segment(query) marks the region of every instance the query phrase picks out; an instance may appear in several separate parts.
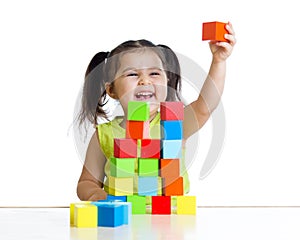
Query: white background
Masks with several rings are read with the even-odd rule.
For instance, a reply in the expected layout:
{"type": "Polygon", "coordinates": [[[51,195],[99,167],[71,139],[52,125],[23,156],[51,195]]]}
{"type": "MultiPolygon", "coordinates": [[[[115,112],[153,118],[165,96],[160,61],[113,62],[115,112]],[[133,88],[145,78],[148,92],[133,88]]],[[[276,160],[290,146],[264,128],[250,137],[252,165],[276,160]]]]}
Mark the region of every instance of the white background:
{"type": "Polygon", "coordinates": [[[33,205],[46,206],[67,205],[71,202],[77,201],[76,186],[82,167],[82,161],[77,153],[72,134],[73,112],[78,93],[83,82],[84,73],[91,58],[97,51],[108,51],[126,40],[143,38],[170,46],[173,50],[191,58],[206,70],[209,68],[211,57],[207,42],[201,42],[202,23],[209,21],[231,21],[236,31],[238,42],[229,60],[225,91],[222,100],[226,116],[226,138],[218,164],[208,177],[199,181],[198,176],[210,142],[211,122],[200,131],[200,144],[197,161],[190,170],[191,180],[191,194],[197,195],[198,204],[202,206],[259,206],[300,205],[300,162],[299,146],[300,123],[299,106],[300,101],[299,90],[299,19],[297,1],[267,1],[255,0],[246,2],[233,0],[199,1],[140,1],[13,1],[0,2],[1,43],[0,48],[0,74],[1,84],[0,105],[1,113],[0,136],[1,144],[0,159],[1,163],[0,182],[0,206],[16,206],[33,205]]]}

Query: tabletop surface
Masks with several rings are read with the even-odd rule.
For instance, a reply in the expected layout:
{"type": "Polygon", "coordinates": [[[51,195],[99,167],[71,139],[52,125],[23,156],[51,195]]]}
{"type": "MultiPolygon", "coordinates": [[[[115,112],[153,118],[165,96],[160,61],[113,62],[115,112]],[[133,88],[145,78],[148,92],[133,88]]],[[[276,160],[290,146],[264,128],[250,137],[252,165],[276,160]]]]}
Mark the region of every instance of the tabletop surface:
{"type": "Polygon", "coordinates": [[[63,239],[86,240],[106,239],[111,240],[119,239],[124,240],[139,239],[160,240],[164,239],[181,240],[191,239],[216,240],[230,240],[241,239],[245,240],[249,239],[254,240],[264,239],[280,240],[300,240],[300,208],[238,208],[197,208],[197,216],[179,215],[133,215],[131,225],[125,225],[113,228],[106,228],[102,227],[94,228],[74,228],[69,226],[69,208],[0,208],[0,240],[28,240],[42,239],[57,240],[63,239]]]}

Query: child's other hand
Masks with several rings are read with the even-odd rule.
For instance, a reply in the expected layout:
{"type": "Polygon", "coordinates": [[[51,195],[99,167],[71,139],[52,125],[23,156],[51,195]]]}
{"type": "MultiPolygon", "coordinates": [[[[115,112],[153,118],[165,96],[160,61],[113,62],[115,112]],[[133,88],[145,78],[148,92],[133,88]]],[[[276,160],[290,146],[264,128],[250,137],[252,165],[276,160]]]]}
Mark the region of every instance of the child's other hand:
{"type": "Polygon", "coordinates": [[[231,23],[229,21],[227,25],[226,23],[226,28],[229,33],[230,34],[225,34],[224,38],[228,40],[230,42],[226,42],[210,41],[209,44],[210,48],[213,55],[213,61],[216,62],[221,62],[226,60],[231,54],[233,50],[234,45],[236,44],[236,40],[234,31],[231,23]]]}
{"type": "Polygon", "coordinates": [[[107,193],[102,189],[97,189],[90,197],[88,200],[89,201],[94,201],[103,200],[107,199],[107,193]]]}

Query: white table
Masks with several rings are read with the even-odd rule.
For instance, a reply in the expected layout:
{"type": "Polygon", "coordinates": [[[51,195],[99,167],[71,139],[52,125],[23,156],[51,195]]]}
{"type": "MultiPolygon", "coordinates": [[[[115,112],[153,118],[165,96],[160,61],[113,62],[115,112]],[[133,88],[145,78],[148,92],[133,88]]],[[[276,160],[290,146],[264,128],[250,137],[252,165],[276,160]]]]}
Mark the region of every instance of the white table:
{"type": "Polygon", "coordinates": [[[197,208],[197,216],[171,215],[133,215],[132,224],[113,228],[105,228],[101,227],[92,229],[74,228],[69,227],[69,208],[0,208],[0,240],[39,240],[46,239],[53,240],[64,240],[68,239],[81,240],[115,240],[148,239],[154,240],[159,239],[184,240],[189,239],[194,240],[198,239],[209,240],[269,240],[269,239],[276,240],[300,240],[300,208],[197,208]]]}

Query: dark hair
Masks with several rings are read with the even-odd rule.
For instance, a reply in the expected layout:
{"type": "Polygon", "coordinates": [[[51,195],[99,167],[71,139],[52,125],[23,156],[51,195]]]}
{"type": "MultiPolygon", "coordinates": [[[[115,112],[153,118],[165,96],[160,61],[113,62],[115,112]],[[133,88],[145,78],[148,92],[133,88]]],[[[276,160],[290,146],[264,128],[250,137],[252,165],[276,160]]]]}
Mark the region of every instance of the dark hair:
{"type": "Polygon", "coordinates": [[[168,80],[168,92],[166,101],[180,101],[181,82],[180,67],[178,59],[175,53],[167,45],[156,45],[149,41],[145,40],[139,40],[135,41],[131,40],[122,43],[110,52],[99,52],[92,58],[87,68],[85,75],[85,79],[83,87],[82,105],[78,116],[79,124],[82,124],[86,119],[96,125],[98,117],[101,117],[107,120],[108,118],[107,114],[103,108],[108,101],[105,87],[105,83],[109,82],[113,84],[114,77],[119,67],[120,62],[119,60],[122,53],[139,49],[147,49],[149,48],[157,54],[161,60],[165,70],[168,80]]]}

